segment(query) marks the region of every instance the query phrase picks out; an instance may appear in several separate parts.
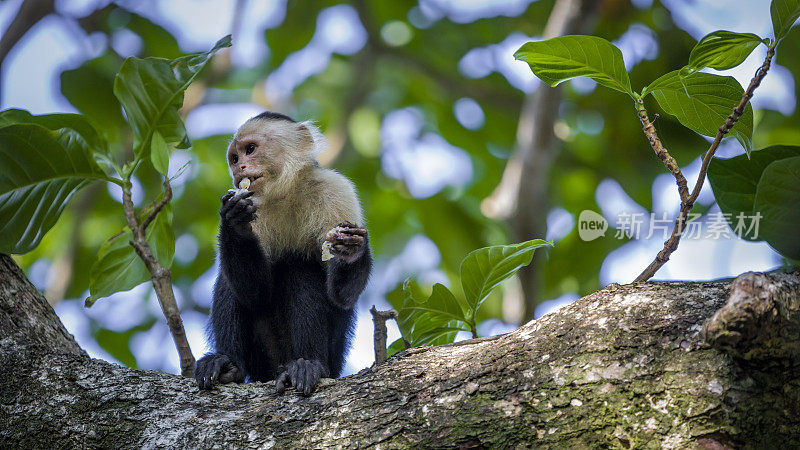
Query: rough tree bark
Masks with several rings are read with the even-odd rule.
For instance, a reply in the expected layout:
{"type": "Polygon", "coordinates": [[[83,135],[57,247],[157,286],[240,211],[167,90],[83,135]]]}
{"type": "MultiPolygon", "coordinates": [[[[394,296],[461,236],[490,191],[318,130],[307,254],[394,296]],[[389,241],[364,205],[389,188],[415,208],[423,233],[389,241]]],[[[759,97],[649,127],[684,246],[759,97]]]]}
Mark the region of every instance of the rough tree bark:
{"type": "Polygon", "coordinates": [[[645,447],[684,448],[795,447],[800,444],[800,274],[745,274],[732,283],[646,283],[608,287],[506,335],[440,347],[412,349],[379,366],[339,380],[327,380],[309,399],[292,392],[276,397],[272,383],[229,385],[212,392],[199,392],[193,380],[158,372],[128,369],[88,357],[65,330],[46,301],[8,256],[0,256],[0,448],[101,447],[105,448],[354,447],[481,447],[535,446],[560,448],[645,447]]]}

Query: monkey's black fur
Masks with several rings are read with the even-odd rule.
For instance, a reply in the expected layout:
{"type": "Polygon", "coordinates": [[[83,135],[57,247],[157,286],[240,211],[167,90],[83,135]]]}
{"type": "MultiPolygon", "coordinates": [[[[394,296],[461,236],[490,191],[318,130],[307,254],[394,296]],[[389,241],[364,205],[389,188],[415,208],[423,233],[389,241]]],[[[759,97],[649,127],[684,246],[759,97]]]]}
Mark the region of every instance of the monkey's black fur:
{"type": "Polygon", "coordinates": [[[265,120],[282,120],[294,123],[296,123],[296,121],[290,117],[281,113],[270,111],[266,111],[259,114],[251,119],[250,120],[260,119],[265,120]]]}
{"type": "Polygon", "coordinates": [[[222,199],[220,236],[219,241],[220,271],[214,289],[210,333],[215,351],[198,360],[195,375],[201,389],[208,389],[217,383],[272,380],[277,378],[277,391],[282,392],[289,383],[308,396],[313,391],[321,377],[337,377],[340,373],[352,334],[355,316],[354,306],[368,279],[372,263],[366,229],[343,223],[344,231],[331,236],[333,259],[322,263],[319,251],[312,255],[290,252],[269,259],[262,250],[258,239],[248,225],[255,217],[255,208],[248,194],[227,194],[222,199]]]}

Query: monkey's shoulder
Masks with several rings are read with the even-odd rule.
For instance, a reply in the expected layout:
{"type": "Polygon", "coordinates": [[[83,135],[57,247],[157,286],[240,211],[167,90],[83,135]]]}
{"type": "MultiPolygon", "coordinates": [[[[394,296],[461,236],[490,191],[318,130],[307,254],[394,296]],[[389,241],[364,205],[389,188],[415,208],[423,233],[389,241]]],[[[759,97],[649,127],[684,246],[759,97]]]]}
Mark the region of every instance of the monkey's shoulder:
{"type": "Polygon", "coordinates": [[[312,197],[318,199],[318,205],[320,216],[324,218],[325,226],[333,226],[341,222],[349,222],[357,224],[363,224],[361,208],[356,189],[352,182],[342,174],[330,169],[317,168],[313,176],[313,181],[316,191],[312,197]]]}

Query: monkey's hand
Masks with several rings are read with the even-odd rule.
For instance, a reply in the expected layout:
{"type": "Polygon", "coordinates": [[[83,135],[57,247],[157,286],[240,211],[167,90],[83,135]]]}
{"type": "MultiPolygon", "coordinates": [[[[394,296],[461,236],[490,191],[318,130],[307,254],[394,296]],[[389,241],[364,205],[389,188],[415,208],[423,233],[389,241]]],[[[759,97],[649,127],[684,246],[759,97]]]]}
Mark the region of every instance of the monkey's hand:
{"type": "Polygon", "coordinates": [[[356,261],[365,252],[368,233],[366,229],[352,224],[348,222],[344,222],[330,230],[327,234],[325,240],[333,256],[338,257],[349,263],[356,261]]]}
{"type": "Polygon", "coordinates": [[[322,377],[328,376],[327,369],[320,360],[311,360],[300,358],[286,364],[285,369],[276,379],[276,390],[278,394],[283,394],[287,386],[294,386],[296,390],[306,396],[310,395],[314,392],[322,377]]]}
{"type": "Polygon", "coordinates": [[[219,212],[223,223],[228,225],[240,232],[249,231],[249,223],[253,221],[256,217],[256,207],[250,197],[255,193],[251,191],[238,191],[230,191],[220,198],[222,205],[219,212]]]}
{"type": "Polygon", "coordinates": [[[234,382],[240,383],[244,381],[244,374],[240,368],[227,356],[223,354],[209,354],[198,360],[196,366],[195,373],[195,377],[201,390],[211,389],[216,384],[222,384],[234,382]]]}

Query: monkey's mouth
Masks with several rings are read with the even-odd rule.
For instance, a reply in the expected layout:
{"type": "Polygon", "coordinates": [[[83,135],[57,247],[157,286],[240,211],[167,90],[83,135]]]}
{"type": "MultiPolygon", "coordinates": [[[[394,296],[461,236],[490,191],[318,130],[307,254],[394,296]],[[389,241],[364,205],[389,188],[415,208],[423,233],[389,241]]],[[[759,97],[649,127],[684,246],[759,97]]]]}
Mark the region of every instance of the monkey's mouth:
{"type": "Polygon", "coordinates": [[[258,176],[247,176],[240,178],[236,184],[237,187],[241,185],[242,181],[246,179],[249,181],[248,185],[263,177],[260,175],[256,175],[258,176]]]}

